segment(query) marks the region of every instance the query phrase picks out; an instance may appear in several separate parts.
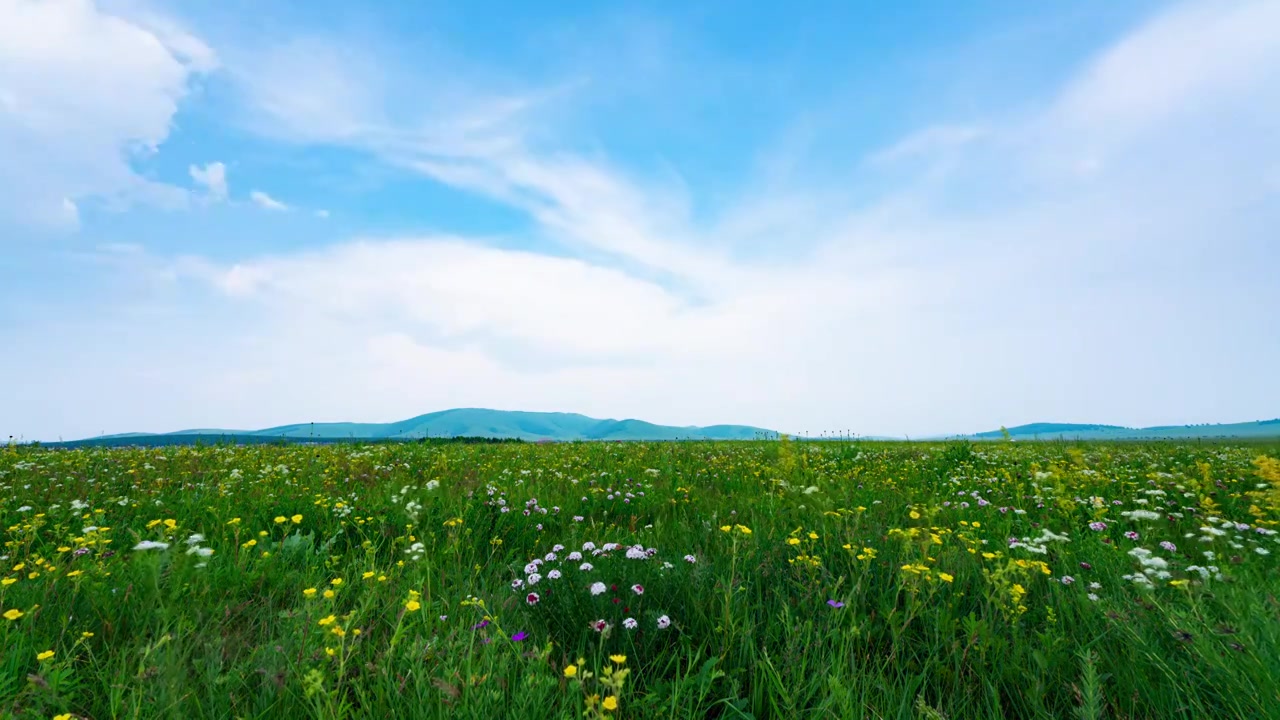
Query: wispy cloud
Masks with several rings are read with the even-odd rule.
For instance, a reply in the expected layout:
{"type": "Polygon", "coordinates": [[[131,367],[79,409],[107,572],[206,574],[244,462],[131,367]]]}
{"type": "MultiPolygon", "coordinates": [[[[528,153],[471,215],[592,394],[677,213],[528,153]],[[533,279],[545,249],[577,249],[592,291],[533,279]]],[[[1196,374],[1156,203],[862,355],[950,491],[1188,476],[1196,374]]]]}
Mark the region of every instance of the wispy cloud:
{"type": "MultiPolygon", "coordinates": [[[[1126,122],[1107,135],[1108,117],[1133,118],[1132,111],[1104,100],[1123,79],[1151,76],[1175,47],[1215,65],[1216,82],[1188,84],[1179,103],[1197,103],[1197,92],[1223,101],[1223,87],[1248,88],[1279,65],[1261,49],[1209,60],[1243,22],[1267,28],[1265,3],[1198,10],[1211,16],[1186,20],[1183,7],[1152,20],[1090,63],[1040,112],[990,110],[990,125],[938,125],[907,136],[868,158],[875,164],[949,158],[945,176],[894,182],[875,203],[843,202],[816,208],[801,196],[775,206],[800,220],[790,232],[778,217],[769,220],[774,242],[791,253],[762,255],[734,246],[744,218],[759,215],[754,205],[730,205],[708,223],[690,213],[683,186],[638,179],[597,155],[534,148],[527,139],[537,105],[480,98],[456,113],[423,125],[380,125],[376,115],[350,119],[323,141],[358,147],[459,189],[479,193],[527,213],[541,234],[581,260],[485,248],[475,240],[376,239],[305,256],[248,262],[226,272],[257,279],[241,296],[309,308],[326,327],[342,318],[380,318],[397,343],[432,348],[464,348],[515,363],[506,372],[519,373],[521,353],[556,354],[561,366],[624,367],[650,362],[676,378],[697,378],[701,403],[714,404],[733,393],[706,375],[734,365],[753,378],[784,371],[796,385],[791,403],[765,391],[746,417],[761,418],[767,405],[795,421],[820,414],[831,423],[845,412],[884,429],[919,428],[920,407],[899,408],[864,382],[840,389],[839,376],[876,377],[884,388],[901,387],[900,377],[950,394],[987,366],[1007,385],[1004,391],[982,382],[963,399],[1002,417],[1031,419],[1039,406],[1092,415],[1091,401],[1046,395],[1034,358],[1082,342],[1090,348],[1076,369],[1109,357],[1144,358],[1142,334],[1127,333],[1113,309],[1133,305],[1138,291],[1177,314],[1192,307],[1171,288],[1190,265],[1151,266],[1144,258],[1152,244],[1185,248],[1204,247],[1204,239],[1188,229],[1189,212],[1249,235],[1214,198],[1180,209],[1164,202],[1201,185],[1168,183],[1169,168],[1195,173],[1199,159],[1178,147],[1195,125],[1171,110],[1148,117],[1170,159],[1160,166],[1143,155],[1125,158],[1118,172],[1082,185],[1076,174],[1050,182],[1040,166],[1085,136],[1070,123],[1088,117],[1090,138],[1120,153],[1135,147],[1126,122]],[[814,235],[803,215],[843,208],[814,235]],[[984,308],[1005,307],[1006,321],[993,325],[981,320],[984,308]],[[1126,281],[1092,279],[1100,261],[1126,281]],[[325,300],[323,288],[340,287],[341,308],[325,300]],[[946,340],[950,362],[939,368],[937,343],[946,340]],[[972,197],[968,212],[957,213],[955,197],[972,197]],[[1094,340],[1070,329],[1092,325],[1094,340]],[[1148,192],[1125,191],[1129,183],[1143,184],[1148,192]]],[[[1178,412],[1142,382],[1132,382],[1107,412],[1139,420],[1178,412]]],[[[295,104],[283,127],[317,127],[307,116],[326,113],[322,104],[295,104]]],[[[1250,112],[1217,116],[1218,128],[1252,129],[1250,112]]],[[[954,427],[962,414],[931,408],[930,430],[954,427]]],[[[1239,170],[1258,163],[1244,152],[1227,155],[1239,170]]],[[[1086,376],[1067,373],[1059,384],[1080,390],[1086,376]]],[[[328,81],[347,88],[359,83],[340,78],[328,81]]],[[[1169,359],[1167,372],[1183,366],[1169,359]]]]}
{"type": "Polygon", "coordinates": [[[228,196],[228,185],[226,175],[226,166],[220,162],[211,162],[202,167],[194,165],[190,166],[188,171],[194,183],[204,189],[209,199],[214,202],[225,201],[228,196]]]}
{"type": "Polygon", "coordinates": [[[265,192],[258,190],[253,190],[250,194],[250,200],[256,205],[264,210],[273,211],[286,211],[290,209],[288,205],[272,197],[265,192]]]}
{"type": "MultiPolygon", "coordinates": [[[[649,172],[564,128],[582,89],[574,84],[504,83],[501,92],[477,81],[435,97],[373,51],[314,36],[254,54],[253,72],[226,61],[244,103],[239,119],[266,139],[353,152],[515,210],[527,227],[498,237],[409,232],[226,259],[191,257],[167,261],[178,308],[206,319],[190,345],[147,359],[176,391],[167,416],[253,426],[304,418],[389,419],[452,405],[574,410],[676,423],[746,422],[786,430],[855,429],[866,432],[922,434],[1036,420],[1094,420],[1140,425],[1180,419],[1240,419],[1269,412],[1280,392],[1267,363],[1280,357],[1280,343],[1220,318],[1262,318],[1258,307],[1280,305],[1280,289],[1265,276],[1272,228],[1280,224],[1276,182],[1277,137],[1256,113],[1275,104],[1280,23],[1270,22],[1275,4],[1226,2],[1173,7],[1119,39],[1047,96],[979,110],[972,121],[941,118],[869,154],[842,176],[815,181],[800,153],[787,158],[784,184],[732,182],[711,191],[676,174],[649,172]],[[1255,379],[1252,393],[1227,397],[1211,382],[1190,382],[1207,370],[1255,379]],[[311,388],[332,376],[346,381],[321,398],[311,388]],[[1162,80],[1169,66],[1183,67],[1198,79],[1162,80]],[[198,388],[179,382],[182,373],[209,378],[198,388]],[[257,401],[253,418],[234,398],[257,401]]],[[[256,190],[250,198],[262,208],[283,209],[283,204],[256,190]]],[[[816,131],[805,142],[820,151],[832,138],[816,131]]],[[[128,349],[115,349],[109,368],[131,362],[128,349]]]]}

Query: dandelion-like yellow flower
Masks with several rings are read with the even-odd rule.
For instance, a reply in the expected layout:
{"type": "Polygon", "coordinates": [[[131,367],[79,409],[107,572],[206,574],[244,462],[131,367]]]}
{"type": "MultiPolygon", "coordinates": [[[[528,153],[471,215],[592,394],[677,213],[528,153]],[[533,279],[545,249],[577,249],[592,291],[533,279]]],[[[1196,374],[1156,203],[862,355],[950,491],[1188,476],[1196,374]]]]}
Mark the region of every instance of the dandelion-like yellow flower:
{"type": "Polygon", "coordinates": [[[625,663],[628,658],[624,655],[611,655],[609,659],[614,663],[620,665],[625,663]]]}
{"type": "Polygon", "coordinates": [[[342,578],[335,578],[331,580],[330,584],[334,586],[340,586],[343,582],[342,578]]]}
{"type": "Polygon", "coordinates": [[[58,714],[53,716],[53,720],[72,720],[73,716],[69,713],[65,713],[63,714],[58,714]]]}
{"type": "Polygon", "coordinates": [[[317,588],[311,587],[313,588],[308,588],[303,590],[304,596],[310,598],[315,596],[317,592],[317,588]]]}
{"type": "Polygon", "coordinates": [[[82,633],[81,637],[84,639],[88,639],[94,637],[94,633],[86,631],[87,632],[82,632],[82,633]]]}
{"type": "Polygon", "coordinates": [[[318,621],[319,626],[327,626],[336,622],[336,616],[332,614],[318,621]]]}
{"type": "Polygon", "coordinates": [[[16,578],[8,577],[0,581],[0,586],[7,586],[17,582],[16,578]]]}
{"type": "Polygon", "coordinates": [[[619,704],[616,696],[608,696],[603,701],[602,706],[604,710],[611,711],[618,709],[619,704]]]}
{"type": "Polygon", "coordinates": [[[732,526],[728,525],[720,526],[720,530],[723,532],[728,533],[732,530],[732,526]]]}
{"type": "Polygon", "coordinates": [[[177,524],[176,520],[172,519],[167,519],[163,521],[167,529],[172,530],[176,528],[177,524]]]}
{"type": "Polygon", "coordinates": [[[300,514],[294,514],[290,519],[293,524],[300,524],[304,517],[300,514]]]}
{"type": "Polygon", "coordinates": [[[793,546],[799,545],[801,541],[798,538],[792,537],[786,540],[786,544],[793,546]]]}
{"type": "Polygon", "coordinates": [[[331,589],[326,589],[323,594],[324,599],[332,599],[336,597],[336,593],[331,589]]]}
{"type": "Polygon", "coordinates": [[[276,524],[281,524],[287,522],[287,518],[283,516],[278,516],[273,519],[276,524]]]}
{"type": "Polygon", "coordinates": [[[812,532],[809,532],[808,536],[811,540],[815,540],[819,539],[819,535],[815,532],[811,531],[812,532]]]}
{"type": "Polygon", "coordinates": [[[945,582],[950,583],[954,582],[954,577],[950,574],[943,572],[939,572],[939,578],[945,582]]]}
{"type": "Polygon", "coordinates": [[[366,579],[366,580],[374,577],[375,573],[371,572],[366,572],[362,574],[362,579],[366,579]]]}
{"type": "Polygon", "coordinates": [[[578,669],[576,665],[571,664],[565,667],[563,671],[563,675],[567,678],[571,678],[575,677],[578,673],[578,669]]]}
{"type": "Polygon", "coordinates": [[[21,611],[16,609],[11,609],[4,612],[3,617],[10,621],[15,621],[22,617],[25,614],[21,611]]]}
{"type": "Polygon", "coordinates": [[[47,650],[37,654],[37,660],[42,662],[50,659],[54,657],[55,653],[51,650],[47,650]]]}
{"type": "Polygon", "coordinates": [[[406,612],[416,612],[421,608],[421,604],[415,600],[410,600],[404,604],[406,612]]]}

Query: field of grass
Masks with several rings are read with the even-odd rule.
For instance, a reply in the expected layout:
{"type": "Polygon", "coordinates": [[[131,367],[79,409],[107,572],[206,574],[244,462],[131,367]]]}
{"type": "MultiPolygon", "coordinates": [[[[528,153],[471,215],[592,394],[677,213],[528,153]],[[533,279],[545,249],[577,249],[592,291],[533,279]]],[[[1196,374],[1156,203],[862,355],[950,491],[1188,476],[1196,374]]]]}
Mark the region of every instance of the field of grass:
{"type": "Polygon", "coordinates": [[[250,446],[55,450],[0,448],[0,716],[24,718],[748,718],[1280,718],[1280,465],[1275,447],[1160,444],[907,444],[766,441],[730,443],[250,446]]]}

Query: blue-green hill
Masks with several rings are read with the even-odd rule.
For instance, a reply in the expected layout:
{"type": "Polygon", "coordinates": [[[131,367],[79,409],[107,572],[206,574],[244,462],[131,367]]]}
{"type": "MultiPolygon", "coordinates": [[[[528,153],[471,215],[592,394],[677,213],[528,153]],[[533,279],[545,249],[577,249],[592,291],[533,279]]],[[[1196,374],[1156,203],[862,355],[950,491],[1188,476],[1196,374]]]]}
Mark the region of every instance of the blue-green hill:
{"type": "MultiPolygon", "coordinates": [[[[1007,428],[1009,435],[1015,439],[1125,440],[1192,439],[1236,439],[1280,437],[1280,418],[1271,420],[1224,424],[1177,425],[1136,428],[1110,425],[1057,423],[1035,423],[1007,428]]],[[[990,440],[1003,438],[1003,432],[995,430],[964,436],[970,439],[990,440]]]]}
{"type": "Polygon", "coordinates": [[[597,419],[578,414],[488,410],[475,408],[462,408],[431,413],[393,423],[310,423],[279,426],[260,430],[196,429],[160,434],[130,433],[76,441],[78,445],[108,441],[112,444],[169,444],[195,438],[204,439],[223,437],[242,443],[245,439],[303,441],[368,440],[412,440],[427,438],[476,437],[530,440],[656,440],[701,439],[728,440],[751,439],[773,432],[758,428],[738,425],[691,426],[683,427],[658,425],[638,420],[597,419]]]}

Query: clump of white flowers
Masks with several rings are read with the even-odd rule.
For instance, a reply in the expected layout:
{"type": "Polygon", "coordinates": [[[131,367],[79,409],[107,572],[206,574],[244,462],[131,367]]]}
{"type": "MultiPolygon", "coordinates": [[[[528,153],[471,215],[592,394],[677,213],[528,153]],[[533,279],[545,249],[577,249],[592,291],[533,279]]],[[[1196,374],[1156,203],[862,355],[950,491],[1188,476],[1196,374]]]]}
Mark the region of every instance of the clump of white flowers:
{"type": "Polygon", "coordinates": [[[408,555],[409,559],[415,561],[421,561],[425,554],[425,545],[419,541],[413,543],[405,550],[405,554],[408,555]]]}

